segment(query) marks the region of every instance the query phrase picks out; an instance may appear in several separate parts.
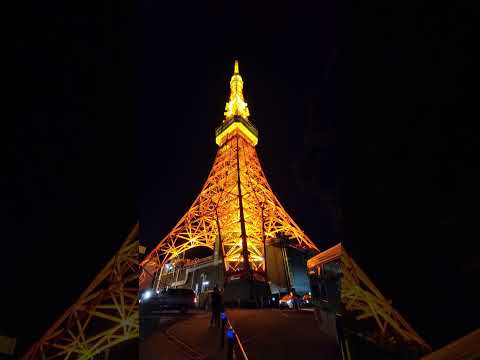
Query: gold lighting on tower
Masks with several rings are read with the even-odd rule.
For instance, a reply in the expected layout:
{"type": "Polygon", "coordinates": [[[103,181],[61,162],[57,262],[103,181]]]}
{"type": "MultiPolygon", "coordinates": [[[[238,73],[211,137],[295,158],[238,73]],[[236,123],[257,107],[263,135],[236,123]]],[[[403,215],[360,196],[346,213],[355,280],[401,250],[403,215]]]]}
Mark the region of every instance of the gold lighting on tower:
{"type": "MultiPolygon", "coordinates": [[[[55,359],[83,360],[94,359],[101,356],[120,343],[138,338],[139,334],[138,277],[139,226],[137,223],[116,254],[83,292],[74,304],[64,312],[29,350],[22,358],[22,360],[55,359]]],[[[72,269],[59,269],[65,271],[72,269]]]]}
{"type": "Polygon", "coordinates": [[[256,277],[265,278],[265,245],[285,235],[295,247],[319,251],[317,247],[287,213],[273,192],[263,171],[255,149],[258,139],[258,131],[248,118],[250,114],[243,93],[243,80],[240,75],[238,61],[235,61],[234,72],[230,81],[230,96],[225,108],[225,117],[222,123],[216,130],[216,142],[219,147],[212,169],[200,193],[188,211],[171,231],[152,251],[141,264],[144,270],[141,276],[141,282],[164,264],[177,258],[194,247],[205,247],[213,250],[218,237],[227,275],[242,272],[254,272],[256,277]]]}
{"type": "Polygon", "coordinates": [[[239,67],[237,59],[234,66],[234,73],[231,78],[230,83],[230,91],[231,89],[229,100],[226,104],[225,111],[225,120],[228,120],[235,116],[241,116],[247,119],[250,115],[247,103],[244,101],[243,90],[243,80],[239,72],[239,67]]]}

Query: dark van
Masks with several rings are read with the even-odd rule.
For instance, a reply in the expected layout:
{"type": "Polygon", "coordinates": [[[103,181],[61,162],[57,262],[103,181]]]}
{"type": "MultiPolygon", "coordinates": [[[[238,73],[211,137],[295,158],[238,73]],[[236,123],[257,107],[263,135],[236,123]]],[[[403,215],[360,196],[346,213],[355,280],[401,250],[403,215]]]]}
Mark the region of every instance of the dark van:
{"type": "Polygon", "coordinates": [[[190,309],[195,307],[197,299],[194,291],[190,289],[171,288],[169,289],[165,289],[158,292],[153,292],[150,296],[146,297],[144,296],[141,302],[142,307],[149,312],[151,311],[178,310],[183,313],[186,313],[190,309]]]}

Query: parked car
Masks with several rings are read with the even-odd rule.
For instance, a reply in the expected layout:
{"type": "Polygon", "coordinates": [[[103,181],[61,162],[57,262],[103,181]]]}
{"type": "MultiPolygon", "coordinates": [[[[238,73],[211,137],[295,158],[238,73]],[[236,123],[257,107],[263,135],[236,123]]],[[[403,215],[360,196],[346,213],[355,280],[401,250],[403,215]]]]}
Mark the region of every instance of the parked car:
{"type": "Polygon", "coordinates": [[[305,307],[309,307],[313,306],[312,301],[312,296],[308,293],[306,293],[302,298],[302,300],[300,304],[300,306],[305,307]]]}
{"type": "Polygon", "coordinates": [[[279,308],[284,308],[293,309],[295,306],[295,301],[299,304],[300,304],[300,300],[298,296],[290,293],[290,294],[285,295],[279,299],[279,308]]]}
{"type": "Polygon", "coordinates": [[[190,309],[195,307],[197,302],[197,298],[193,290],[189,289],[175,288],[170,288],[155,292],[151,290],[148,290],[142,293],[142,297],[140,303],[141,310],[148,312],[168,310],[178,310],[183,313],[187,312],[190,309]]]}

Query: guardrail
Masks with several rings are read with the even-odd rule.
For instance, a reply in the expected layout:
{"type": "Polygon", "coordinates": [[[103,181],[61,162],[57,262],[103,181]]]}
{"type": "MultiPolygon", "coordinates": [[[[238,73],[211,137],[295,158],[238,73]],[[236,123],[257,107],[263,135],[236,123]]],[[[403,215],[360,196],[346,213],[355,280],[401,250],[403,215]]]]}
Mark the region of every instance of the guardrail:
{"type": "Polygon", "coordinates": [[[225,313],[223,311],[221,314],[221,319],[222,327],[220,343],[222,349],[224,348],[225,340],[225,335],[227,339],[227,360],[248,360],[248,357],[245,351],[237,334],[233,328],[225,313]]]}

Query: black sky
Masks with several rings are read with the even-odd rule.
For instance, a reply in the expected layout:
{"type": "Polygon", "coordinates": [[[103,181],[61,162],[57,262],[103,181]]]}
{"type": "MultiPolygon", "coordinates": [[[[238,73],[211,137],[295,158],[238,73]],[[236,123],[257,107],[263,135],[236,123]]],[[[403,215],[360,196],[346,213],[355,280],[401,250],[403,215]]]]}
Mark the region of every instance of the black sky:
{"type": "Polygon", "coordinates": [[[133,180],[134,137],[132,89],[133,69],[128,43],[131,17],[120,17],[127,9],[117,6],[113,12],[110,5],[102,9],[84,4],[47,3],[20,4],[11,15],[14,20],[9,28],[15,43],[14,55],[15,67],[10,72],[12,82],[6,84],[8,95],[7,108],[12,107],[14,117],[2,117],[5,125],[6,151],[10,160],[4,168],[8,173],[2,179],[1,212],[2,230],[0,271],[2,275],[2,309],[0,313],[0,331],[17,338],[19,351],[42,334],[75,300],[121,245],[138,218],[135,206],[133,180]]]}
{"type": "Polygon", "coordinates": [[[466,2],[447,9],[437,5],[376,2],[358,9],[349,3],[327,0],[310,6],[242,4],[174,5],[151,1],[129,4],[63,5],[59,3],[39,4],[19,9],[13,31],[15,42],[15,77],[11,93],[16,115],[13,129],[7,137],[7,150],[14,164],[4,181],[2,208],[3,231],[2,268],[5,292],[0,328],[27,341],[42,331],[77,295],[114,251],[138,217],[142,222],[143,242],[151,247],[165,235],[192,203],[206,178],[215,155],[214,129],[221,121],[234,59],[239,60],[252,119],[261,133],[257,152],[273,189],[291,215],[322,249],[341,241],[393,304],[434,347],[447,343],[478,326],[474,280],[479,275],[477,254],[473,251],[478,234],[475,225],[476,184],[474,151],[479,139],[467,120],[476,118],[470,88],[474,82],[472,11],[466,2]]]}
{"type": "Polygon", "coordinates": [[[258,6],[202,7],[169,21],[157,21],[162,5],[146,5],[142,16],[140,93],[139,146],[142,184],[139,199],[145,244],[154,245],[168,232],[196,197],[210,169],[215,153],[213,130],[220,122],[234,58],[239,59],[253,121],[260,131],[259,156],[273,189],[289,211],[308,234],[324,249],[342,239],[357,260],[399,310],[433,346],[437,347],[463,335],[478,326],[478,296],[473,283],[478,274],[478,256],[473,252],[475,235],[474,216],[469,207],[475,204],[475,165],[473,154],[478,138],[471,128],[472,99],[469,90],[473,83],[473,18],[467,3],[452,9],[422,2],[415,5],[374,3],[361,9],[344,2],[324,1],[313,7],[288,6],[266,7],[258,6]],[[162,47],[153,46],[162,32],[176,35],[162,40],[162,47]],[[445,326],[436,326],[440,315],[445,326]]]}

